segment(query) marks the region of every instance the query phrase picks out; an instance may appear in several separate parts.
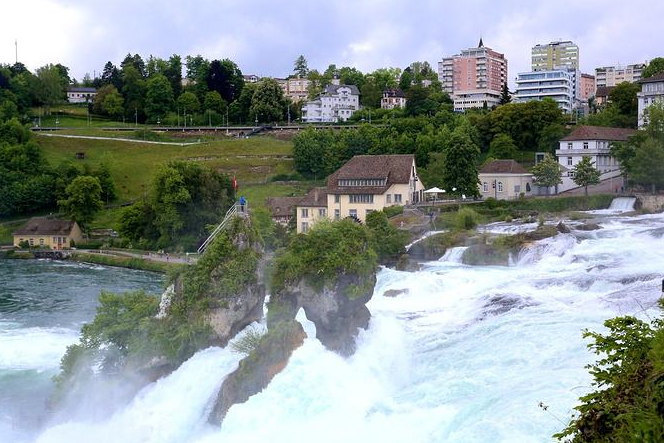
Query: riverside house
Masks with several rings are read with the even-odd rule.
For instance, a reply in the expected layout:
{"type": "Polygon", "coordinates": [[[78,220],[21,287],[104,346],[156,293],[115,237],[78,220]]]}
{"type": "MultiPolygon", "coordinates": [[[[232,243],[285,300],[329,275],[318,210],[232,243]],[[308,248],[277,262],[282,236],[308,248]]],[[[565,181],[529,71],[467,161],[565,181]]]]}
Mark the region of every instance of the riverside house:
{"type": "Polygon", "coordinates": [[[364,222],[368,213],[381,210],[388,206],[397,205],[401,206],[416,203],[422,200],[424,188],[418,177],[414,156],[409,154],[406,155],[363,155],[355,156],[328,177],[326,187],[312,189],[297,205],[297,233],[305,232],[318,220],[324,218],[335,220],[351,217],[364,222]]]}
{"type": "Polygon", "coordinates": [[[14,246],[19,247],[21,243],[27,241],[30,247],[37,247],[48,248],[57,250],[70,248],[72,244],[77,244],[81,243],[83,239],[82,232],[78,224],[74,221],[49,218],[35,217],[28,220],[28,222],[16,231],[12,233],[14,246]]]}
{"type": "Polygon", "coordinates": [[[524,169],[520,164],[513,160],[494,160],[483,167],[479,172],[480,190],[480,195],[484,198],[492,197],[498,200],[514,199],[519,198],[522,193],[524,197],[533,195],[533,175],[524,169]]]}

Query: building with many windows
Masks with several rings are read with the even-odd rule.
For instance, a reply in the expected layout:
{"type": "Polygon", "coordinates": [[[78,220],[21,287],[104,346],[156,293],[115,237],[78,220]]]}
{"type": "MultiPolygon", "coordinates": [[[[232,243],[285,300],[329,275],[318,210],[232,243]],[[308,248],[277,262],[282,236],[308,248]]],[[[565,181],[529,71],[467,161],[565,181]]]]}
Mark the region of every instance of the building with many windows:
{"type": "Polygon", "coordinates": [[[359,101],[360,94],[356,85],[346,85],[332,84],[325,87],[325,90],[314,100],[306,102],[302,109],[302,121],[307,123],[316,122],[338,122],[347,120],[360,108],[359,101]]]}
{"type": "Polygon", "coordinates": [[[595,77],[589,74],[583,74],[583,72],[580,76],[579,87],[579,91],[578,98],[582,101],[586,102],[595,95],[596,88],[596,84],[595,77]]]}
{"type": "Polygon", "coordinates": [[[443,88],[455,101],[455,109],[462,111],[469,108],[482,108],[486,104],[490,107],[497,103],[494,98],[499,97],[503,86],[507,81],[507,60],[503,54],[484,46],[481,38],[477,47],[462,50],[460,54],[445,58],[438,63],[438,76],[443,88]]]}
{"type": "Polygon", "coordinates": [[[664,74],[659,74],[654,76],[640,80],[641,88],[641,92],[637,93],[638,105],[638,124],[640,128],[647,123],[647,116],[645,112],[648,107],[655,103],[660,103],[664,104],[664,74]]]}
{"type": "Polygon", "coordinates": [[[384,91],[381,100],[381,108],[386,109],[405,108],[406,104],[406,98],[404,92],[398,89],[389,89],[384,91]]]}
{"type": "Polygon", "coordinates": [[[646,65],[644,64],[630,64],[632,65],[620,66],[621,65],[601,67],[595,69],[596,87],[613,87],[623,82],[628,82],[632,83],[640,80],[642,71],[646,65]]]}
{"type": "Polygon", "coordinates": [[[577,78],[574,72],[565,68],[560,69],[523,73],[519,73],[516,82],[515,102],[541,101],[545,98],[549,98],[557,102],[560,108],[567,113],[571,113],[575,105],[577,88],[575,82],[577,78]]]}
{"type": "Polygon", "coordinates": [[[547,44],[538,44],[532,48],[531,55],[532,71],[550,71],[562,67],[570,68],[572,70],[579,70],[579,49],[577,45],[570,41],[555,41],[547,44]]]}
{"type": "Polygon", "coordinates": [[[414,154],[404,155],[362,155],[354,157],[328,177],[326,188],[313,188],[297,206],[297,232],[305,232],[318,220],[324,217],[334,220],[351,217],[364,222],[368,213],[393,205],[408,205],[422,200],[424,188],[417,175],[414,154]]]}
{"type": "Polygon", "coordinates": [[[68,249],[73,246],[82,242],[83,238],[82,232],[76,221],[39,217],[33,217],[21,227],[12,233],[13,237],[13,243],[15,247],[21,247],[27,243],[30,247],[38,247],[58,250],[63,249],[68,249]]]}
{"type": "Polygon", "coordinates": [[[67,91],[67,101],[70,103],[85,103],[92,102],[96,96],[97,90],[92,87],[69,87],[67,91]]]}
{"type": "Polygon", "coordinates": [[[620,166],[619,162],[611,154],[610,149],[613,142],[624,142],[637,132],[633,129],[591,126],[579,126],[568,136],[560,140],[559,149],[555,151],[559,162],[565,172],[562,178],[563,183],[559,187],[559,191],[563,191],[578,187],[573,181],[573,168],[580,162],[583,157],[590,157],[595,166],[600,171],[600,180],[614,179],[616,187],[622,186],[620,166]]]}

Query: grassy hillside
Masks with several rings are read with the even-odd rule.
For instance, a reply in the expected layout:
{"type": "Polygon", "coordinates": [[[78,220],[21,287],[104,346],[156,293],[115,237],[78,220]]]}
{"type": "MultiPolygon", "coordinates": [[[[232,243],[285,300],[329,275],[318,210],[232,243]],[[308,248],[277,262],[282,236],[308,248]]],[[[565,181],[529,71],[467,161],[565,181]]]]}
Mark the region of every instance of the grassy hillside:
{"type": "MultiPolygon", "coordinates": [[[[118,192],[118,203],[135,200],[147,193],[152,175],[158,166],[171,160],[181,160],[192,161],[211,167],[237,178],[239,188],[238,195],[245,195],[252,206],[264,206],[265,197],[299,195],[304,194],[313,184],[306,182],[298,182],[285,184],[270,182],[270,178],[277,174],[288,174],[293,172],[292,143],[268,137],[256,137],[245,139],[216,140],[188,146],[163,145],[112,140],[90,140],[40,136],[37,133],[36,139],[41,147],[47,160],[55,167],[63,162],[73,162],[80,165],[88,164],[93,168],[103,161],[108,163],[118,192]],[[85,160],[77,160],[74,155],[78,152],[85,152],[85,160]]],[[[100,212],[93,223],[92,228],[114,228],[122,209],[111,209],[100,212]]]]}

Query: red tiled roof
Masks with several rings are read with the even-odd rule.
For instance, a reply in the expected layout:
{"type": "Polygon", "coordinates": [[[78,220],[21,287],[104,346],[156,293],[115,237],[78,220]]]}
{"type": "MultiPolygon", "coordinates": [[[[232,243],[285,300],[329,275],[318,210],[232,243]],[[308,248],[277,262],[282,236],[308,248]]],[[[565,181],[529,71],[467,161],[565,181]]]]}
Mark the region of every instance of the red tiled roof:
{"type": "Polygon", "coordinates": [[[310,190],[297,204],[297,206],[322,207],[327,207],[327,195],[328,193],[326,187],[317,187],[310,190]]]}
{"type": "Polygon", "coordinates": [[[519,163],[514,160],[494,160],[483,167],[480,171],[480,173],[489,174],[523,174],[528,173],[519,163]]]}
{"type": "Polygon", "coordinates": [[[43,218],[44,217],[36,217],[29,219],[27,223],[17,230],[13,232],[13,235],[36,235],[53,236],[51,235],[60,236],[69,236],[75,224],[75,221],[67,220],[43,218]]]}
{"type": "Polygon", "coordinates": [[[352,158],[339,169],[328,177],[327,186],[328,193],[339,194],[381,194],[393,184],[408,184],[411,176],[411,169],[414,163],[414,155],[410,154],[402,154],[398,155],[359,155],[352,158]],[[339,186],[337,181],[341,179],[386,179],[386,186],[339,186]]]}
{"type": "Polygon", "coordinates": [[[664,82],[664,73],[662,73],[647,78],[643,78],[638,82],[641,83],[647,83],[660,82],[664,82]]]}
{"type": "Polygon", "coordinates": [[[596,88],[595,97],[608,97],[613,89],[616,87],[612,86],[601,86],[596,88]]]}
{"type": "Polygon", "coordinates": [[[560,141],[592,140],[623,141],[625,141],[637,132],[635,129],[592,126],[579,126],[569,135],[560,141]]]}
{"type": "Polygon", "coordinates": [[[293,213],[293,209],[303,198],[303,196],[298,196],[294,197],[270,197],[266,199],[266,204],[270,211],[273,217],[280,216],[291,216],[293,213]]]}

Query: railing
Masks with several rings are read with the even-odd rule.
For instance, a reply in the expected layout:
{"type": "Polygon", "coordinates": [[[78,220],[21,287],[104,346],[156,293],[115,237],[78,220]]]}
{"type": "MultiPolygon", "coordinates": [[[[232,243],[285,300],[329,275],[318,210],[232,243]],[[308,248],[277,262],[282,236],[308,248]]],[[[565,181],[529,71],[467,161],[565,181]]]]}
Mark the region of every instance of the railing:
{"type": "Polygon", "coordinates": [[[247,209],[247,205],[241,205],[236,203],[228,210],[222,221],[214,230],[210,235],[197,250],[198,254],[202,254],[209,245],[224,228],[228,225],[229,221],[239,213],[245,213],[247,209]]]}

